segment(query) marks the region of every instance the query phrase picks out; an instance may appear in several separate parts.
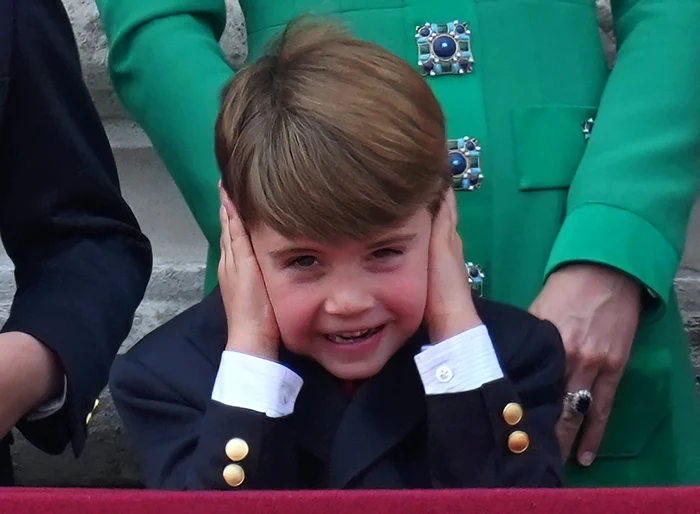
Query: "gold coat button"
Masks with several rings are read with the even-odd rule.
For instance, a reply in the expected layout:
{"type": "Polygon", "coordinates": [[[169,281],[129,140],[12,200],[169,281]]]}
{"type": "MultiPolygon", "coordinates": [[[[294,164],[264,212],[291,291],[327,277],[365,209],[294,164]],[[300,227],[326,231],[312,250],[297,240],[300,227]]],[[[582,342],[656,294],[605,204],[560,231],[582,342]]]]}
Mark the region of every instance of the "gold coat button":
{"type": "Polygon", "coordinates": [[[87,415],[85,424],[87,425],[91,422],[93,414],[91,412],[87,415]]]}
{"type": "Polygon", "coordinates": [[[227,456],[231,461],[236,462],[243,460],[247,456],[249,452],[249,447],[245,440],[238,438],[234,438],[229,440],[225,447],[225,452],[227,456]]]}
{"type": "Polygon", "coordinates": [[[225,481],[229,486],[233,487],[237,487],[241,485],[244,481],[245,475],[244,471],[242,467],[236,464],[230,464],[225,467],[223,471],[223,477],[225,481]]]}
{"type": "Polygon", "coordinates": [[[520,404],[516,403],[508,403],[505,407],[503,411],[503,417],[507,424],[511,426],[515,426],[521,421],[523,414],[523,410],[520,404]]]}
{"type": "Polygon", "coordinates": [[[508,440],[508,447],[512,453],[519,454],[523,453],[529,446],[529,436],[525,432],[521,431],[515,431],[509,435],[508,440]]]}

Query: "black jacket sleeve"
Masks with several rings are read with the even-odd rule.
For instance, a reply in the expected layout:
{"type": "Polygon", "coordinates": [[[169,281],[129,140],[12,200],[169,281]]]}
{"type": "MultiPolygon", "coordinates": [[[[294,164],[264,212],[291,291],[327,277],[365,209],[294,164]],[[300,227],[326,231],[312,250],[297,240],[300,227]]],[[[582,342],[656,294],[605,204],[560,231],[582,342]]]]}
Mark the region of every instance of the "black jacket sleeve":
{"type": "MultiPolygon", "coordinates": [[[[560,487],[563,480],[563,468],[555,427],[562,410],[564,391],[565,356],[563,346],[558,330],[550,323],[531,318],[527,324],[515,323],[520,327],[531,326],[524,336],[513,332],[507,337],[516,338],[518,343],[499,346],[515,350],[499,356],[506,377],[486,384],[476,390],[462,393],[427,396],[430,472],[434,488],[487,487],[560,487]],[[510,404],[516,404],[523,409],[522,420],[510,426],[504,416],[504,408],[510,404]],[[514,443],[528,440],[527,448],[519,454],[523,447],[514,443]]],[[[498,340],[503,337],[496,331],[491,331],[495,347],[499,349],[498,340]]]]}
{"type": "Polygon", "coordinates": [[[110,388],[116,407],[132,439],[145,483],[148,488],[172,490],[233,490],[222,475],[226,466],[237,464],[245,473],[245,481],[234,489],[292,489],[297,487],[296,456],[293,438],[289,437],[291,417],[271,418],[262,413],[228,406],[210,399],[218,365],[207,357],[182,334],[188,330],[192,311],[203,307],[199,304],[150,334],[128,353],[117,358],[111,373],[110,388]],[[234,463],[226,454],[226,445],[232,438],[240,438],[247,443],[250,452],[243,459],[234,463]]]}
{"type": "Polygon", "coordinates": [[[4,331],[20,331],[31,335],[52,349],[59,358],[68,380],[68,399],[63,409],[47,419],[19,425],[31,442],[47,452],[59,453],[70,440],[77,455],[81,451],[86,433],[84,420],[107,381],[109,369],[120,345],[129,332],[135,310],[141,300],[150,274],[152,261],[151,248],[120,193],[117,174],[109,143],[82,77],[78,54],[69,20],[60,0],[43,0],[39,2],[16,1],[8,89],[2,120],[0,143],[0,231],[5,248],[15,267],[16,293],[4,331]]]}

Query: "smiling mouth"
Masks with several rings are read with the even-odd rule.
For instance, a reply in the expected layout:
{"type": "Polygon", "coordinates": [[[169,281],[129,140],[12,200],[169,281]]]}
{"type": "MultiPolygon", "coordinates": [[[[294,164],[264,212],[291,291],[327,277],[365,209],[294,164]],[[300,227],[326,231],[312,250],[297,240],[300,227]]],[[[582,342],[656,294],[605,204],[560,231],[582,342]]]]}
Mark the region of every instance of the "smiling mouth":
{"type": "Polygon", "coordinates": [[[356,344],[365,341],[382,330],[387,325],[383,324],[374,328],[351,332],[343,332],[332,334],[326,334],[325,337],[330,341],[336,344],[340,344],[344,345],[351,344],[356,344]]]}

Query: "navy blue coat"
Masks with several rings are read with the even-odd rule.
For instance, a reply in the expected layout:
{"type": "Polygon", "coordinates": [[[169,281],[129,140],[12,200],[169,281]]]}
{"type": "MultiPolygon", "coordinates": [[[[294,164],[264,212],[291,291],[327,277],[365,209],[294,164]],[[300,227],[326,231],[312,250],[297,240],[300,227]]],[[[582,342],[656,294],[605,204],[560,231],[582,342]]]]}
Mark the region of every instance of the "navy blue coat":
{"type": "Polygon", "coordinates": [[[554,427],[563,407],[565,355],[559,333],[552,324],[513,307],[476,299],[476,310],[487,327],[506,378],[487,383],[475,391],[426,397],[413,357],[428,338],[420,331],[375,376],[364,382],[350,399],[342,391],[342,384],[316,362],[281,349],[280,360],[305,380],[292,415],[274,419],[257,412],[228,406],[211,399],[212,388],[226,341],[226,317],[218,288],[204,301],[174,318],[115,361],[110,382],[113,398],[136,448],[147,487],[167,489],[231,489],[223,477],[223,469],[232,464],[224,449],[231,438],[247,441],[250,453],[240,462],[246,477],[238,489],[279,489],[533,487],[560,487],[563,468],[554,427]],[[509,441],[514,432],[526,432],[531,443],[523,453],[515,453],[509,441]],[[503,411],[510,402],[522,405],[523,418],[514,425],[507,423],[503,411]]]}
{"type": "MultiPolygon", "coordinates": [[[[17,426],[30,441],[45,452],[60,453],[70,441],[76,455],[83,449],[86,433],[86,417],[106,382],[114,356],[130,329],[136,307],[141,300],[150,275],[152,258],[149,242],[140,231],[137,221],[121,196],[116,169],[109,143],[82,77],[78,53],[69,19],[60,0],[23,1],[19,0],[0,0],[0,233],[6,251],[14,264],[17,289],[3,332],[20,331],[32,335],[53,350],[60,360],[68,380],[68,399],[63,409],[46,419],[17,426]]],[[[0,442],[0,484],[12,483],[9,437],[0,442]]]]}

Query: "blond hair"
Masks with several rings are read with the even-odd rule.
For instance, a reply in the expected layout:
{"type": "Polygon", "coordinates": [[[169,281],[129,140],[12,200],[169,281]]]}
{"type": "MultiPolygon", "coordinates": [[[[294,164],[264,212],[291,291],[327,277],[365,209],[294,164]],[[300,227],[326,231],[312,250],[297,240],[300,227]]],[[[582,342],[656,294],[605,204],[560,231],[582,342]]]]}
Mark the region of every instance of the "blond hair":
{"type": "Polygon", "coordinates": [[[438,102],[422,77],[407,63],[378,45],[354,38],[335,24],[306,18],[293,21],[271,47],[267,54],[240,71],[225,88],[216,127],[216,154],[224,186],[247,228],[262,222],[288,238],[306,238],[317,241],[362,240],[403,222],[425,206],[435,213],[451,181],[447,160],[444,116],[438,102]]]}

